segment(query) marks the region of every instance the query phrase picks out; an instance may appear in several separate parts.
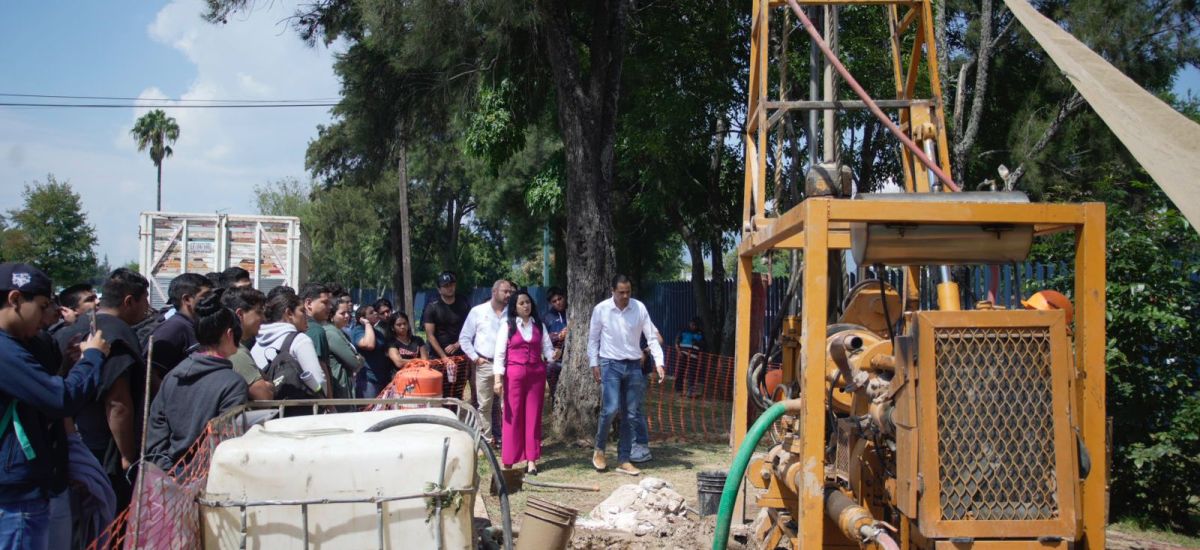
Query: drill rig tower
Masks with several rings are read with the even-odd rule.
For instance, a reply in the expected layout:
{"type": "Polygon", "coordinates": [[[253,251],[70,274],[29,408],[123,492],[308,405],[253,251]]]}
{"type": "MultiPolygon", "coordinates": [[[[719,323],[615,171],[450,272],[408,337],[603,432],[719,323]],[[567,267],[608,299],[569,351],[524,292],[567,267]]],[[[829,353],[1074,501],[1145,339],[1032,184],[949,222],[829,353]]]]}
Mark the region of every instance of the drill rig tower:
{"type": "Polygon", "coordinates": [[[1105,212],[1103,204],[1034,204],[1019,193],[963,192],[952,179],[930,0],[753,0],[749,97],[745,135],[745,182],[742,239],[738,252],[737,369],[732,438],[735,447],[770,430],[778,442],[764,455],[733,468],[730,482],[758,488],[744,496],[762,510],[750,533],[751,542],[761,548],[1104,548],[1107,510],[1105,387],[1105,212]],[[810,116],[810,160],[805,201],[784,212],[767,212],[767,133],[790,109],[832,113],[849,109],[870,109],[896,138],[901,151],[904,194],[853,194],[846,171],[829,156],[832,117],[825,116],[826,159],[815,163],[815,116],[810,116]],[[1024,262],[1034,238],[1066,231],[1075,234],[1074,304],[1031,310],[1005,310],[989,303],[961,304],[951,267],[1024,262]],[[767,390],[760,377],[766,362],[750,339],[752,261],[774,249],[801,253],[800,313],[781,322],[780,382],[767,390]],[[824,34],[813,21],[823,9],[829,18],[840,4],[877,8],[890,31],[895,97],[877,101],[867,96],[827,43],[837,25],[826,25],[824,34]],[[794,15],[827,64],[860,99],[842,102],[830,95],[801,101],[769,97],[785,87],[768,83],[770,19],[786,10],[794,15]],[[841,269],[831,269],[831,253],[850,252],[858,266],[874,266],[875,278],[858,283],[830,306],[841,269]],[[922,276],[936,285],[936,306],[921,309],[922,276]],[[750,429],[751,402],[770,407],[755,427],[750,429]],[[886,268],[903,275],[894,287],[882,279],[886,268]]]}

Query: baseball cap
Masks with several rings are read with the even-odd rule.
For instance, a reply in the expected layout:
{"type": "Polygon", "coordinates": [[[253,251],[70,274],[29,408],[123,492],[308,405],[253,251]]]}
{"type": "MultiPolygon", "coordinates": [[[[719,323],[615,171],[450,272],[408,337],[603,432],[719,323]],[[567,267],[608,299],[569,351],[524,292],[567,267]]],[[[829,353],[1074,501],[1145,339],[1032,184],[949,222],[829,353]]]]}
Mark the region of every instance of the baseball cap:
{"type": "Polygon", "coordinates": [[[52,284],[48,276],[40,270],[27,264],[12,262],[0,263],[0,290],[5,292],[16,290],[28,295],[50,297],[52,293],[52,284]]]}
{"type": "Polygon", "coordinates": [[[450,271],[443,271],[437,278],[437,286],[440,287],[450,284],[456,283],[456,277],[454,273],[450,271]]]}

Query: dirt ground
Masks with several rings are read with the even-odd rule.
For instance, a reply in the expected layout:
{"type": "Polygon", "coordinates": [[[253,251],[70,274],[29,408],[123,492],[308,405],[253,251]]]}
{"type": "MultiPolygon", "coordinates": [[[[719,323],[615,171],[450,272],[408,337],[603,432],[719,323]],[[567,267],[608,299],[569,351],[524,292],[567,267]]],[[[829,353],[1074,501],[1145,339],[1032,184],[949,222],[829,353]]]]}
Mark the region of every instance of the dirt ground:
{"type": "MultiPolygon", "coordinates": [[[[533,496],[575,509],[584,517],[619,486],[626,484],[636,484],[640,479],[613,472],[611,468],[615,459],[615,444],[609,450],[610,470],[603,473],[595,472],[590,463],[591,445],[587,441],[569,444],[555,443],[545,446],[539,474],[532,480],[600,487],[597,492],[542,488],[525,485],[523,489],[510,497],[514,531],[519,532],[527,498],[533,496]]],[[[732,453],[724,442],[652,442],[653,461],[639,466],[645,475],[667,480],[679,494],[685,496],[688,508],[697,509],[696,472],[727,469],[732,453]]],[[[689,511],[686,519],[669,525],[657,532],[640,537],[617,531],[575,529],[569,548],[576,550],[594,550],[679,548],[698,549],[711,547],[715,523],[714,515],[702,519],[689,511]]],[[[1118,528],[1109,528],[1107,548],[1117,550],[1177,550],[1200,547],[1183,537],[1118,528]]],[[[498,523],[500,516],[499,499],[488,494],[483,501],[492,522],[498,523]]],[[[489,468],[481,468],[481,476],[491,476],[489,468]]],[[[730,548],[740,548],[731,540],[730,548]]],[[[486,483],[482,491],[486,496],[486,483]]]]}
{"type": "MultiPolygon", "coordinates": [[[[525,485],[522,490],[510,496],[514,530],[519,530],[526,501],[531,496],[576,509],[580,516],[585,516],[619,486],[636,483],[641,479],[614,472],[615,445],[611,446],[608,458],[610,469],[603,473],[596,472],[591,465],[591,443],[583,442],[570,444],[554,443],[544,447],[539,475],[532,479],[536,481],[598,486],[600,490],[595,492],[544,488],[525,485]]],[[[651,476],[665,480],[686,499],[687,507],[697,509],[696,472],[727,468],[731,454],[726,444],[698,442],[656,442],[651,445],[654,461],[639,465],[643,472],[642,477],[651,476]]],[[[695,513],[688,513],[688,521],[682,521],[661,532],[638,537],[619,532],[576,529],[571,544],[572,549],[613,548],[701,548],[711,546],[714,518],[708,518],[705,529],[696,529],[701,523],[695,513]]],[[[499,499],[489,495],[484,498],[489,517],[498,522],[500,515],[499,499]]]]}

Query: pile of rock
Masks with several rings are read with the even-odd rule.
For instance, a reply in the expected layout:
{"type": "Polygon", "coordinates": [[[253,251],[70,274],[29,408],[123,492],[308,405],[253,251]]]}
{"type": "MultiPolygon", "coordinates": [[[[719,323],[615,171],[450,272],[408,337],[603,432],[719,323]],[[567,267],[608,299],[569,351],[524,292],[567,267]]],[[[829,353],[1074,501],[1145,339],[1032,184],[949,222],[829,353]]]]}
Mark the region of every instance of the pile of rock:
{"type": "Polygon", "coordinates": [[[587,518],[579,520],[575,526],[586,529],[609,529],[627,532],[639,536],[655,533],[661,536],[669,535],[675,525],[686,521],[685,515],[687,511],[684,497],[674,490],[668,482],[658,478],[648,477],[643,479],[637,484],[624,485],[618,488],[608,497],[591,511],[587,518]]]}

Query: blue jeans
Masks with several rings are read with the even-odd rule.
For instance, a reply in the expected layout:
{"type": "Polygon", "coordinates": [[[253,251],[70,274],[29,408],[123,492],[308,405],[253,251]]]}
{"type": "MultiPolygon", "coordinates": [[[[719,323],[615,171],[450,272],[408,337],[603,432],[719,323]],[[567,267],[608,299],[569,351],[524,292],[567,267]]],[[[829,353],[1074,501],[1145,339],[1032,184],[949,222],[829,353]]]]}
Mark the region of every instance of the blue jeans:
{"type": "Polygon", "coordinates": [[[49,505],[48,518],[48,548],[56,550],[70,548],[72,541],[72,530],[71,489],[66,489],[56,496],[51,497],[49,505]]]}
{"type": "Polygon", "coordinates": [[[643,375],[643,388],[636,406],[637,420],[635,424],[634,443],[648,447],[649,440],[648,431],[648,422],[644,410],[645,391],[649,386],[650,383],[645,375],[643,375]]]}
{"type": "Polygon", "coordinates": [[[601,359],[601,396],[602,406],[596,438],[595,448],[601,451],[605,450],[606,442],[613,421],[620,410],[622,421],[620,425],[618,449],[618,465],[629,461],[633,437],[639,429],[639,413],[644,395],[645,378],[642,374],[639,360],[619,360],[601,359]]]}
{"type": "Polygon", "coordinates": [[[48,498],[35,499],[12,503],[0,503],[0,548],[20,550],[47,550],[49,542],[48,538],[50,506],[48,498]]]}

